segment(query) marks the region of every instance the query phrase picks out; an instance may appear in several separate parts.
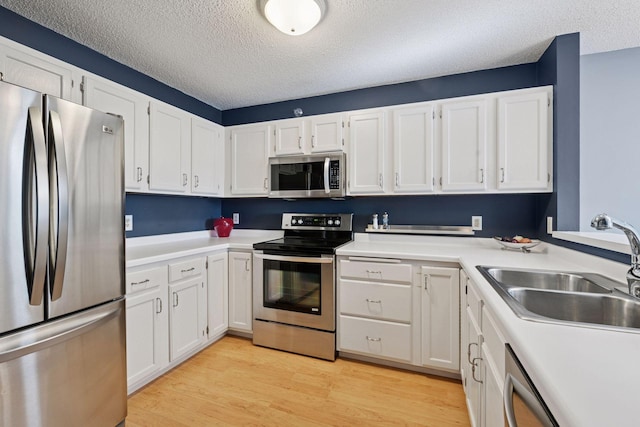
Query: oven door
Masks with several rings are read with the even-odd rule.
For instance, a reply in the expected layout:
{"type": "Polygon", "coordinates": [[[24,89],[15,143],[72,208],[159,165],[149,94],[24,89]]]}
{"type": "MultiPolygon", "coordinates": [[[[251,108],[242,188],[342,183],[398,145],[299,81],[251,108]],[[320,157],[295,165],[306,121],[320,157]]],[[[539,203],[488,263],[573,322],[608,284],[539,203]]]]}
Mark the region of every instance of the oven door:
{"type": "Polygon", "coordinates": [[[256,250],[254,254],[254,298],[253,302],[255,319],[311,328],[327,331],[335,331],[335,300],[334,255],[325,255],[314,257],[265,254],[256,250]]]}

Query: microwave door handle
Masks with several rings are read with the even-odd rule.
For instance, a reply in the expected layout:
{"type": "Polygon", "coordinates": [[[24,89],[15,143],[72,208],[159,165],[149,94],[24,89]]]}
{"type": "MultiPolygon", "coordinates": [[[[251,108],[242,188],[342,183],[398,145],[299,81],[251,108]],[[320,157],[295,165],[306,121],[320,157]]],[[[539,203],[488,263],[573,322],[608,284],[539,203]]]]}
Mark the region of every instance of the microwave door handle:
{"type": "Polygon", "coordinates": [[[329,178],[330,158],[326,157],[324,161],[324,185],[325,193],[328,194],[330,193],[329,178]]]}

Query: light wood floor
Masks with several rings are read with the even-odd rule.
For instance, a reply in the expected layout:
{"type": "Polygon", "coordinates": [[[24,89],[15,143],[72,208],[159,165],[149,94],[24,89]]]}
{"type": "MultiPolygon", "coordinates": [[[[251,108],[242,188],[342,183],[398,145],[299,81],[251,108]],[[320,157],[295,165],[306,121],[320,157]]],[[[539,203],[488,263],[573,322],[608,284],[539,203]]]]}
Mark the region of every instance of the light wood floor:
{"type": "Polygon", "coordinates": [[[151,426],[213,426],[217,425],[270,426],[469,426],[462,385],[457,381],[342,359],[331,362],[254,346],[249,339],[227,336],[160,378],[129,398],[126,427],[151,426]]]}

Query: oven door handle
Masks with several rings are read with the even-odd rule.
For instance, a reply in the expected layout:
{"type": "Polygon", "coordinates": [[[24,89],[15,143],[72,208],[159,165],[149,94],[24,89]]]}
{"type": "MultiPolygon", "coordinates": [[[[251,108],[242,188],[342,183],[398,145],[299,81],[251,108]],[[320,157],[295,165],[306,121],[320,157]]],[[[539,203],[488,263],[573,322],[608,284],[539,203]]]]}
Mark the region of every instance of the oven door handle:
{"type": "Polygon", "coordinates": [[[333,257],[304,257],[292,256],[272,255],[253,253],[256,258],[269,260],[280,261],[294,262],[316,264],[330,264],[334,262],[333,257]]]}

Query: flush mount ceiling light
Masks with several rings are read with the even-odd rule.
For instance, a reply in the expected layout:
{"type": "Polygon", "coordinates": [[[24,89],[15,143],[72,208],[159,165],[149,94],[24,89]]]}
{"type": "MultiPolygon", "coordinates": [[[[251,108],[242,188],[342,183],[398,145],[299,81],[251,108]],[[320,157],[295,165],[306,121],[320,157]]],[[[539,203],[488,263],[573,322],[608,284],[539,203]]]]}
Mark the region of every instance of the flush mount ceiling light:
{"type": "Polygon", "coordinates": [[[325,9],[325,4],[324,0],[261,0],[261,7],[267,20],[275,27],[282,32],[289,35],[301,35],[306,33],[316,26],[323,16],[325,9]]]}

